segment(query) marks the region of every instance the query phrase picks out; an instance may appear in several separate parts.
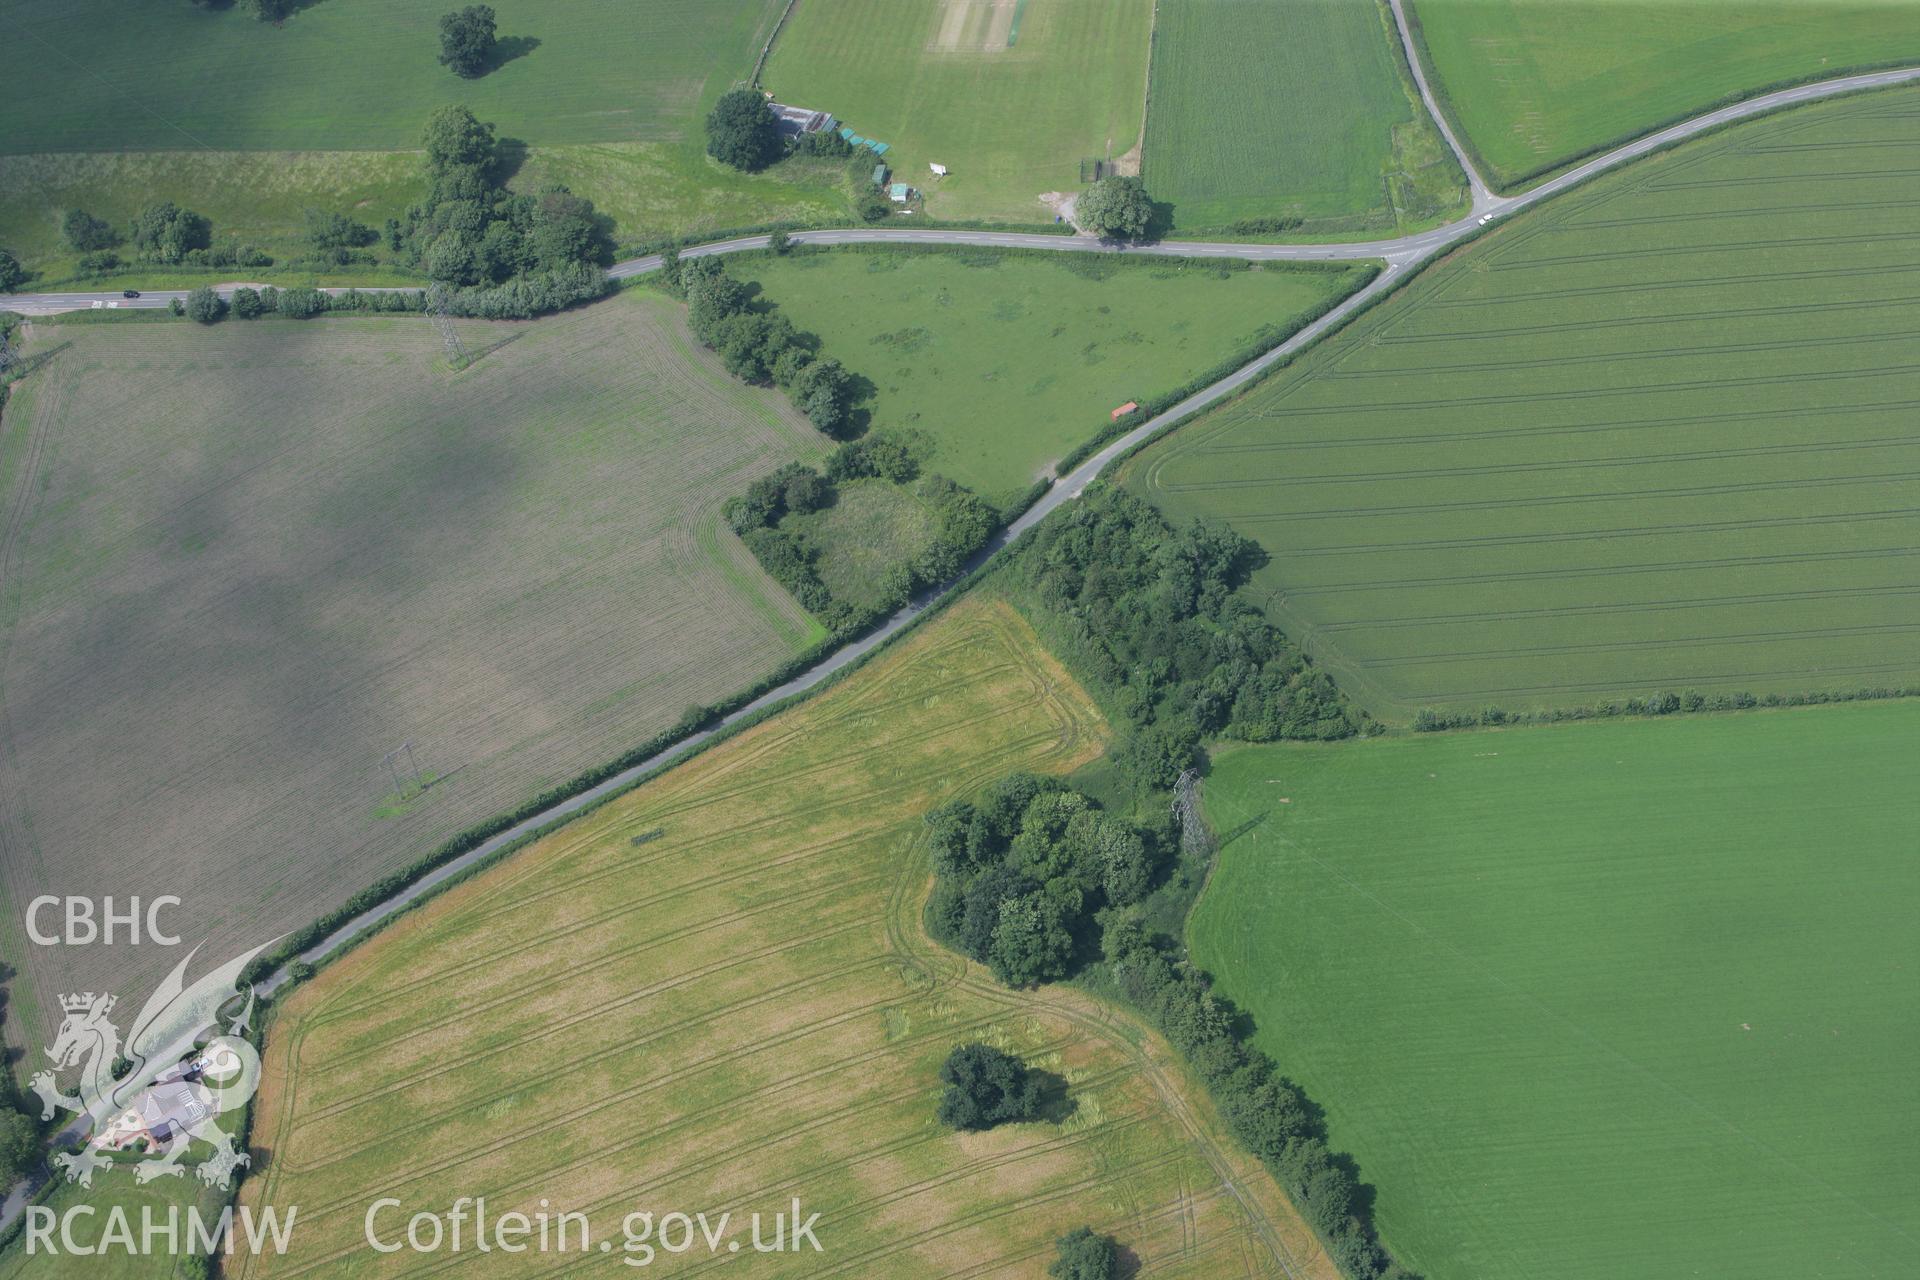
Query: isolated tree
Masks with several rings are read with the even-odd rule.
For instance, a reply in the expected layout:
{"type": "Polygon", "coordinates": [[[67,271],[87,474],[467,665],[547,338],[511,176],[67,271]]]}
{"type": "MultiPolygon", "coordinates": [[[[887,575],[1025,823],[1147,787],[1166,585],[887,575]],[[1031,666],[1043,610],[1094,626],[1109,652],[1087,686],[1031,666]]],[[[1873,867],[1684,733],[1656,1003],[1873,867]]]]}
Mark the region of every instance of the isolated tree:
{"type": "Polygon", "coordinates": [[[774,162],[783,153],[777,118],[763,96],[755,90],[743,88],[724,93],[715,105],[706,121],[708,154],[728,165],[744,171],[757,171],[774,162]]]}
{"type": "Polygon", "coordinates": [[[226,314],[227,304],[211,287],[203,285],[191,290],[186,303],[186,314],[192,319],[203,324],[211,324],[217,322],[226,314]]]}
{"type": "Polygon", "coordinates": [[[1104,238],[1118,240],[1137,240],[1145,234],[1153,216],[1152,202],[1140,178],[1128,176],[1100,178],[1076,202],[1075,217],[1079,224],[1104,238]]]}
{"type": "Polygon", "coordinates": [[[262,310],[260,294],[251,287],[242,286],[235,289],[231,302],[232,313],[242,319],[250,319],[259,315],[262,310]]]}
{"type": "Polygon", "coordinates": [[[12,251],[0,249],[0,292],[10,292],[15,290],[28,279],[27,274],[12,251]]]}
{"type": "Polygon", "coordinates": [[[949,1086],[939,1106],[938,1117],[943,1124],[958,1130],[984,1130],[1001,1123],[1030,1120],[1037,1116],[1040,1103],[1040,1085],[1020,1059],[991,1046],[976,1042],[955,1047],[940,1069],[940,1077],[949,1086]]]}
{"type": "Polygon", "coordinates": [[[1082,1226],[1057,1240],[1056,1260],[1048,1266],[1047,1275],[1055,1280],[1115,1280],[1118,1263],[1118,1245],[1114,1238],[1094,1232],[1091,1227],[1082,1226]]]}
{"type": "Polygon", "coordinates": [[[98,251],[113,248],[119,238],[110,223],[78,208],[66,211],[62,223],[62,233],[69,246],[79,252],[98,251]]]}
{"type": "Polygon", "coordinates": [[[439,61],[464,78],[475,78],[485,73],[493,57],[497,44],[496,13],[490,5],[472,5],[444,15],[440,18],[441,51],[439,61]]]}

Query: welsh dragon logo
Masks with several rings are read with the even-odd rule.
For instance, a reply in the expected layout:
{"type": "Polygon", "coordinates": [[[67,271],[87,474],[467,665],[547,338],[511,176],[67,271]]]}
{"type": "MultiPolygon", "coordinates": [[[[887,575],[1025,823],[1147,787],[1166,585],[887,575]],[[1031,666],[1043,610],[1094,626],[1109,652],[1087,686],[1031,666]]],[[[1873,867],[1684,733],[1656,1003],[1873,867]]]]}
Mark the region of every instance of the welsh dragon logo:
{"type": "Polygon", "coordinates": [[[44,1121],[64,1110],[75,1117],[64,1132],[85,1137],[80,1150],[55,1154],[53,1162],[69,1181],[90,1188],[95,1171],[135,1156],[135,1180],[143,1184],[163,1176],[183,1176],[189,1167],[208,1185],[225,1188],[250,1159],[220,1122],[252,1097],[261,1075],[258,1053],[243,1035],[253,1011],[253,991],[238,992],[237,977],[266,943],[186,986],[185,973],[198,949],[180,962],[147,1001],[124,1040],[111,1017],[117,1001],[113,994],[77,993],[61,996],[63,1021],[47,1054],[53,1066],[36,1074],[29,1083],[42,1100],[44,1121]],[[190,1167],[185,1161],[196,1142],[212,1147],[211,1154],[190,1167]],[[239,1002],[240,1010],[221,1031],[221,1008],[239,1002]],[[58,1079],[77,1073],[77,1093],[65,1093],[58,1079]]]}

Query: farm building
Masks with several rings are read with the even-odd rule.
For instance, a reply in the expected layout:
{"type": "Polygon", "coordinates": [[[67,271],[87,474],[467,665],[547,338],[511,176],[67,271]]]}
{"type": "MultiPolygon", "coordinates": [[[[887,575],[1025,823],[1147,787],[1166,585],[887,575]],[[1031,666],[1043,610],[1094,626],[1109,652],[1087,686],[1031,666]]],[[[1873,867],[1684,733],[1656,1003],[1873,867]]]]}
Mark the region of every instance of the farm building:
{"type": "Polygon", "coordinates": [[[1137,401],[1129,401],[1115,408],[1110,415],[1110,420],[1117,421],[1128,414],[1137,410],[1139,406],[1137,401]]]}
{"type": "Polygon", "coordinates": [[[213,1113],[215,1109],[205,1090],[194,1081],[176,1080],[158,1084],[142,1093],[128,1110],[113,1118],[105,1127],[99,1140],[102,1145],[115,1150],[124,1149],[142,1141],[155,1148],[164,1147],[178,1134],[190,1130],[213,1113]]]}
{"type": "Polygon", "coordinates": [[[780,131],[785,138],[834,129],[836,122],[831,113],[770,101],[769,105],[778,119],[780,131]]]}
{"type": "Polygon", "coordinates": [[[889,170],[885,163],[878,163],[874,168],[871,180],[873,185],[878,188],[884,187],[888,184],[889,170]]]}
{"type": "Polygon", "coordinates": [[[837,131],[855,147],[864,147],[872,151],[877,155],[884,155],[890,148],[890,144],[858,135],[849,127],[843,126],[837,131]]]}
{"type": "Polygon", "coordinates": [[[895,203],[900,204],[908,203],[913,197],[914,189],[908,184],[900,182],[895,182],[889,188],[889,199],[895,203]]]}

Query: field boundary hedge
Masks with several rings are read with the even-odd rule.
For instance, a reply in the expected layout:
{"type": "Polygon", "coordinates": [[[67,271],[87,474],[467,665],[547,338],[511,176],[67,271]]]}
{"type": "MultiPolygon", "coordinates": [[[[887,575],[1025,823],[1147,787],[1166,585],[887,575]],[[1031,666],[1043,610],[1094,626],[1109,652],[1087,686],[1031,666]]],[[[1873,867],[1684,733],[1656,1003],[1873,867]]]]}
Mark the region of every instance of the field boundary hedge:
{"type": "Polygon", "coordinates": [[[758,87],[762,73],[777,40],[789,20],[798,0],[787,0],[782,12],[773,26],[745,83],[751,87],[758,87]]]}
{"type": "Polygon", "coordinates": [[[1706,694],[1690,689],[1683,692],[1664,691],[1644,698],[1635,697],[1580,706],[1513,712],[1493,705],[1477,711],[1451,711],[1422,707],[1411,724],[1413,732],[1436,732],[1481,727],[1542,725],[1624,717],[1656,718],[1664,716],[1812,706],[1920,697],[1920,685],[1874,686],[1826,691],[1756,694],[1746,691],[1706,694]]]}
{"type": "MultiPolygon", "coordinates": [[[[1729,92],[1686,111],[1667,114],[1633,130],[1584,147],[1564,157],[1506,176],[1486,158],[1467,129],[1431,54],[1418,11],[1418,0],[1405,0],[1408,33],[1422,61],[1436,104],[1445,112],[1470,160],[1498,195],[1515,195],[1641,138],[1734,104],[1803,85],[1913,65],[1911,59],[1893,59],[1831,67],[1729,92]]],[[[1676,141],[1688,141],[1717,134],[1722,125],[1676,141]]],[[[1729,123],[1743,124],[1774,113],[1770,110],[1729,123]]],[[[1852,94],[1837,94],[1819,101],[1832,101],[1852,94]]],[[[1858,91],[1864,92],[1887,86],[1868,86],[1858,91]]],[[[1658,154],[1669,148],[1664,146],[1646,154],[1658,154]]],[[[1780,109],[1811,104],[1784,104],[1780,109]]]]}

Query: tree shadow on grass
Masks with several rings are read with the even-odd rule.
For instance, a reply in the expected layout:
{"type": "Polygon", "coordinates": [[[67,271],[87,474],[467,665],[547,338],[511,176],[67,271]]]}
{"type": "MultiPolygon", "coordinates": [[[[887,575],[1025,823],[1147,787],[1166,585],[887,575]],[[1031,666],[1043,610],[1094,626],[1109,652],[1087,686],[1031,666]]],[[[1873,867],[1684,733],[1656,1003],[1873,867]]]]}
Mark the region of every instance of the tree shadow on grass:
{"type": "Polygon", "coordinates": [[[1038,1086],[1039,1098],[1037,1118],[1055,1126],[1061,1125],[1077,1113],[1078,1102],[1070,1096],[1067,1079],[1057,1073],[1037,1068],[1029,1068],[1030,1079],[1038,1086]]]}
{"type": "Polygon", "coordinates": [[[1174,204],[1169,201],[1156,201],[1151,201],[1152,211],[1145,231],[1141,238],[1142,242],[1158,242],[1170,234],[1176,225],[1174,204]]]}
{"type": "Polygon", "coordinates": [[[528,36],[511,36],[498,38],[478,78],[483,78],[514,60],[527,56],[541,45],[540,38],[528,36]]]}
{"type": "Polygon", "coordinates": [[[494,177],[498,185],[505,186],[520,172],[527,160],[530,149],[525,140],[509,137],[500,137],[495,144],[494,177]]]}

